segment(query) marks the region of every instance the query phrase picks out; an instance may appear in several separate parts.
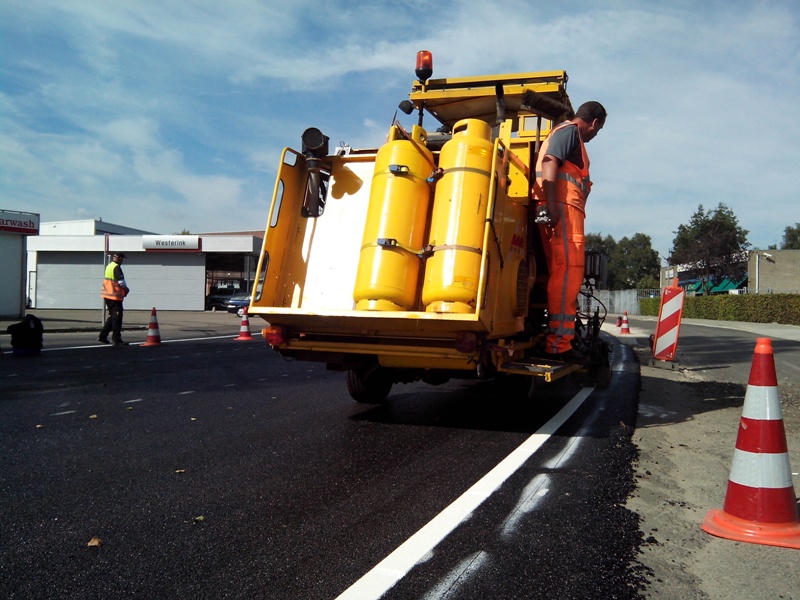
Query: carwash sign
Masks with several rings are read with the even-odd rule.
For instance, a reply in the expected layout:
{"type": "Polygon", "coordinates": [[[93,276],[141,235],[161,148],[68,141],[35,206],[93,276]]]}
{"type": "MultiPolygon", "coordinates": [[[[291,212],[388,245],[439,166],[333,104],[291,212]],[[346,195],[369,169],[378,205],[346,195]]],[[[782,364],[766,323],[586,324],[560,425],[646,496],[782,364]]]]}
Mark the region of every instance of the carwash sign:
{"type": "Polygon", "coordinates": [[[0,210],[0,231],[4,231],[28,235],[39,235],[40,214],[28,213],[13,211],[0,210]]]}
{"type": "Polygon", "coordinates": [[[202,251],[202,241],[200,236],[194,235],[142,235],[143,250],[148,251],[175,252],[187,251],[194,252],[202,251]]]}

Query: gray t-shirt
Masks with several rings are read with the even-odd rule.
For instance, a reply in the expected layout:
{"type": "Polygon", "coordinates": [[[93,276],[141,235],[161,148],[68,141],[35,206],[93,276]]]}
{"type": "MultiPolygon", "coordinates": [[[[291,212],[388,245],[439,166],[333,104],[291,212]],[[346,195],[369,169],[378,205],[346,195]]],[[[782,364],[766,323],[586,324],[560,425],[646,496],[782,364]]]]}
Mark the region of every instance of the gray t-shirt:
{"type": "Polygon", "coordinates": [[[547,154],[558,158],[563,163],[566,159],[579,167],[577,168],[583,168],[583,162],[578,129],[575,125],[563,127],[552,133],[550,137],[547,150],[547,154]]]}

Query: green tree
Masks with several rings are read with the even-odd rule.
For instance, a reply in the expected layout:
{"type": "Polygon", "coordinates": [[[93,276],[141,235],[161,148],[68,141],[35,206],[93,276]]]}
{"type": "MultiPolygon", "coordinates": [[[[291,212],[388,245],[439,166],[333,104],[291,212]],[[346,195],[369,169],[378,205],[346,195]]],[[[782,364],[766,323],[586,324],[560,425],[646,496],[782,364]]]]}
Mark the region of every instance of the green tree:
{"type": "Polygon", "coordinates": [[[637,232],[632,238],[625,237],[617,243],[611,235],[604,236],[600,233],[590,233],[585,236],[585,245],[587,250],[600,252],[608,258],[608,269],[606,279],[606,289],[630,289],[634,288],[647,289],[659,287],[659,277],[660,263],[658,253],[652,249],[651,237],[637,232]]]}
{"type": "Polygon", "coordinates": [[[611,257],[615,250],[617,243],[611,235],[606,235],[604,239],[601,233],[590,233],[585,235],[585,247],[587,251],[594,251],[599,252],[607,258],[608,262],[608,269],[603,287],[606,289],[616,289],[616,283],[613,271],[611,267],[611,257]]]}
{"type": "Polygon", "coordinates": [[[617,289],[628,289],[637,288],[642,289],[658,287],[660,264],[658,252],[653,249],[650,236],[637,232],[632,238],[624,237],[617,244],[611,256],[610,269],[613,267],[617,289]]]}
{"type": "Polygon", "coordinates": [[[636,286],[637,289],[645,290],[654,289],[659,289],[661,285],[660,278],[660,266],[659,268],[659,276],[657,277],[654,275],[647,275],[640,279],[636,286]]]}
{"type": "Polygon", "coordinates": [[[800,250],[800,223],[797,223],[793,226],[787,226],[785,229],[783,238],[780,249],[785,250],[800,250]]]}
{"type": "Polygon", "coordinates": [[[716,209],[706,212],[701,204],[692,216],[688,225],[681,224],[675,234],[672,251],[668,259],[669,265],[685,267],[692,277],[702,280],[705,291],[725,277],[737,279],[743,276],[747,268],[746,253],[750,245],[747,241],[748,231],[740,227],[734,212],[721,202],[716,209]]]}

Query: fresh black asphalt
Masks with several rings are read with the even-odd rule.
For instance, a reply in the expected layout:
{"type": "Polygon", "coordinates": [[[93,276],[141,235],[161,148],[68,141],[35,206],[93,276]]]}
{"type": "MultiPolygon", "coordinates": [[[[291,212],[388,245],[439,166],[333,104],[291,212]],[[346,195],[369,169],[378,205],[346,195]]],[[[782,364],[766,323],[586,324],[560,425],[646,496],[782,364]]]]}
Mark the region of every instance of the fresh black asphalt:
{"type": "MultiPolygon", "coordinates": [[[[348,397],[342,375],[315,364],[283,362],[262,343],[221,339],[170,344],[155,348],[130,347],[55,351],[28,358],[4,356],[0,361],[0,598],[334,598],[417,531],[532,434],[579,388],[573,381],[543,389],[531,404],[502,396],[489,382],[455,381],[435,388],[424,384],[397,385],[385,407],[358,405],[348,397]],[[100,547],[86,545],[97,536],[100,547]]],[[[622,506],[633,484],[634,447],[628,435],[636,414],[638,370],[625,368],[634,360],[628,348],[615,345],[615,371],[611,388],[594,392],[572,420],[473,514],[387,594],[388,598],[436,597],[459,598],[635,598],[642,573],[634,564],[640,537],[637,517],[622,506]],[[531,511],[516,511],[514,528],[504,527],[532,480],[547,474],[549,490],[531,511]],[[573,454],[558,462],[576,438],[580,440],[573,454]]]]}

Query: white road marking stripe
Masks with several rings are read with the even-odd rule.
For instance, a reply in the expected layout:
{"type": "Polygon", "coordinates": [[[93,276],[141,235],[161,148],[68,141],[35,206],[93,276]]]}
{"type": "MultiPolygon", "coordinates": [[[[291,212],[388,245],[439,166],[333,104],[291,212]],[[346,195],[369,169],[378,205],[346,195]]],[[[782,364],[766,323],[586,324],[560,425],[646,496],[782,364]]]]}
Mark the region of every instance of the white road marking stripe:
{"type": "MultiPolygon", "coordinates": [[[[82,349],[97,349],[114,347],[111,345],[93,344],[91,345],[86,345],[52,348],[43,348],[41,352],[82,349]]],[[[174,343],[179,342],[200,341],[231,338],[237,337],[234,335],[225,335],[221,336],[214,336],[195,338],[188,338],[169,340],[161,340],[162,344],[174,343]]],[[[140,346],[146,342],[134,342],[129,344],[131,346],[140,346]]]]}
{"type": "Polygon", "coordinates": [[[62,416],[64,415],[76,413],[78,411],[72,410],[68,411],[66,411],[54,413],[53,413],[49,416],[62,416]]]}
{"type": "Polygon", "coordinates": [[[501,528],[501,534],[504,538],[510,536],[516,529],[518,523],[524,516],[534,510],[549,491],[550,476],[546,474],[539,474],[532,479],[523,491],[517,504],[506,519],[501,528]]]}
{"type": "Polygon", "coordinates": [[[455,597],[461,586],[468,581],[471,577],[488,563],[489,555],[484,551],[479,551],[463,560],[450,571],[446,577],[441,580],[423,596],[424,600],[444,600],[455,597]]]}
{"type": "Polygon", "coordinates": [[[136,399],[134,399],[122,402],[125,403],[133,403],[140,402],[143,400],[140,398],[136,399]]]}
{"type": "MultiPolygon", "coordinates": [[[[513,533],[521,519],[536,508],[549,491],[550,476],[546,474],[539,474],[531,480],[521,495],[519,501],[504,522],[501,528],[501,536],[508,537],[513,533]]],[[[585,423],[577,435],[570,438],[562,451],[544,464],[542,468],[555,471],[565,465],[577,451],[584,438],[585,433],[596,419],[599,413],[594,413],[593,417],[585,423]]]]}
{"type": "Polygon", "coordinates": [[[351,599],[362,600],[379,598],[392,587],[464,520],[509,477],[521,467],[567,420],[582,404],[594,389],[584,388],[554,416],[488,473],[377,565],[338,597],[343,600],[351,599]]]}

